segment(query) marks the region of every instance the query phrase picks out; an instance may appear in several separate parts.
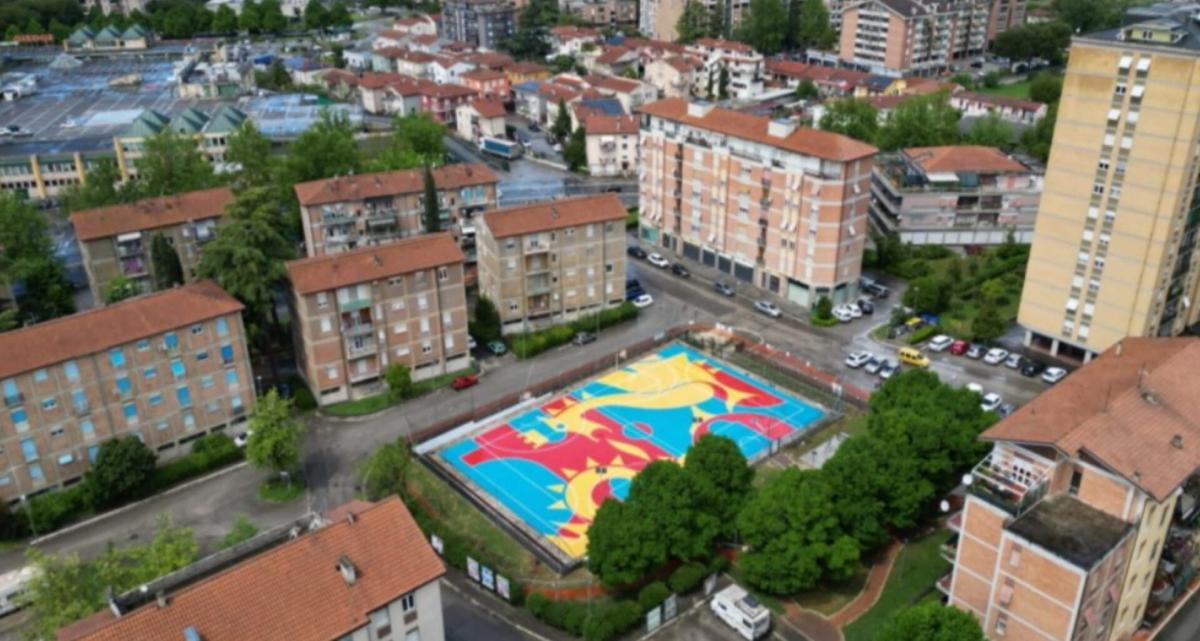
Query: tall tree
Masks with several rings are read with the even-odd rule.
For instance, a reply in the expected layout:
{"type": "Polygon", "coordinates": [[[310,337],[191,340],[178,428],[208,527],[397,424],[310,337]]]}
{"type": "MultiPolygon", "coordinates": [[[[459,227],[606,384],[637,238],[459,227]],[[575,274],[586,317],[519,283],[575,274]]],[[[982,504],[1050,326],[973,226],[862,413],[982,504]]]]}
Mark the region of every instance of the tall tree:
{"type": "Polygon", "coordinates": [[[728,90],[730,79],[728,68],[723,65],[720,69],[718,75],[718,96],[722,101],[729,97],[728,90]]]}
{"type": "Polygon", "coordinates": [[[135,161],[138,177],[136,189],[139,197],[152,197],[175,194],[210,187],[217,183],[212,166],[201,154],[197,140],[192,136],[179,134],[170,129],[165,129],[146,140],[143,155],[135,161]]]}
{"type": "Polygon", "coordinates": [[[128,199],[130,189],[122,186],[119,168],[111,159],[99,159],[87,173],[84,182],[71,188],[63,197],[63,207],[70,212],[120,203],[128,199]]]}
{"type": "Polygon", "coordinates": [[[1035,74],[1030,83],[1029,90],[1029,96],[1031,100],[1048,104],[1057,102],[1061,96],[1063,85],[1063,76],[1050,72],[1040,72],[1035,74]]]}
{"type": "Polygon", "coordinates": [[[814,83],[808,79],[804,79],[797,84],[794,95],[797,100],[814,100],[819,98],[820,94],[818,89],[814,83]]]}
{"type": "Polygon", "coordinates": [[[63,267],[54,257],[46,220],[31,204],[9,193],[0,194],[0,281],[12,288],[17,282],[24,285],[23,292],[16,301],[18,323],[30,323],[43,321],[74,312],[72,288],[66,277],[63,267]]]}
{"type": "Polygon", "coordinates": [[[728,4],[726,0],[714,0],[711,5],[707,35],[710,37],[723,39],[728,37],[729,25],[727,11],[728,13],[728,4]]]}
{"type": "Polygon", "coordinates": [[[353,26],[354,22],[352,15],[346,3],[342,0],[335,0],[329,11],[328,18],[328,26],[334,28],[349,28],[353,26]]]}
{"type": "Polygon", "coordinates": [[[306,29],[312,31],[319,31],[329,26],[329,14],[322,1],[323,0],[309,0],[304,9],[303,14],[303,24],[306,29]]]}
{"type": "Polygon", "coordinates": [[[263,27],[262,24],[263,17],[260,5],[252,0],[246,0],[239,16],[239,25],[241,30],[256,35],[262,32],[263,27]]]}
{"type": "Polygon", "coordinates": [[[149,493],[153,487],[153,476],[156,464],[156,455],[138,437],[130,436],[102,442],[95,461],[83,478],[92,505],[99,508],[106,508],[128,500],[139,498],[149,493]]]}
{"type": "Polygon", "coordinates": [[[141,286],[135,281],[122,275],[120,275],[110,280],[106,286],[103,293],[103,302],[106,304],[114,304],[119,302],[137,296],[141,293],[141,286]]]}
{"type": "Polygon", "coordinates": [[[1020,140],[1020,147],[1027,153],[1043,162],[1047,162],[1052,142],[1057,117],[1058,103],[1053,103],[1048,108],[1047,115],[1035,123],[1033,127],[1025,130],[1022,134],[1020,140]]]}
{"type": "Polygon", "coordinates": [[[470,327],[471,334],[482,344],[501,339],[501,320],[498,312],[491,300],[483,295],[479,295],[474,311],[474,317],[470,327]]]}
{"type": "Polygon", "coordinates": [[[551,132],[556,140],[560,142],[564,142],[571,132],[571,119],[564,101],[559,100],[557,114],[551,128],[551,132]]]}
{"type": "Polygon", "coordinates": [[[572,133],[565,146],[563,152],[564,161],[568,164],[568,168],[572,171],[578,172],[587,167],[588,163],[586,140],[586,132],[583,126],[579,126],[572,133]]]}
{"type": "Polygon", "coordinates": [[[712,16],[707,6],[699,0],[688,0],[684,6],[676,25],[677,36],[675,41],[684,44],[689,44],[700,38],[708,36],[710,32],[712,16]]]}
{"type": "Polygon", "coordinates": [[[901,611],[886,622],[875,638],[875,641],[909,641],[917,639],[928,641],[985,641],[986,638],[977,619],[969,613],[956,607],[950,607],[937,603],[924,603],[901,611]]]}
{"type": "Polygon", "coordinates": [[[1009,149],[1014,143],[1012,127],[995,112],[991,112],[972,123],[967,139],[972,144],[1009,149]]]}
{"type": "Polygon", "coordinates": [[[426,165],[439,166],[445,162],[446,152],[444,140],[447,133],[446,127],[426,114],[414,114],[396,118],[393,123],[393,132],[389,145],[369,163],[369,169],[377,171],[418,168],[426,165]]]}
{"type": "Polygon", "coordinates": [[[441,205],[435,180],[430,167],[426,165],[424,169],[423,181],[424,185],[423,204],[424,208],[423,223],[425,233],[433,233],[441,230],[441,205]]]}
{"type": "Polygon", "coordinates": [[[884,124],[880,129],[876,144],[881,150],[889,151],[918,146],[952,145],[960,143],[961,135],[957,125],[962,114],[949,104],[949,95],[944,92],[914,97],[905,101],[892,110],[884,124]]]}
{"type": "MultiPolygon", "coordinates": [[[[260,132],[252,120],[247,119],[229,137],[224,157],[224,161],[237,168],[233,180],[234,187],[238,190],[253,186],[269,186],[277,182],[275,178],[278,170],[278,160],[272,153],[272,142],[260,132]]],[[[286,191],[291,191],[288,185],[286,191]]]]}
{"type": "Polygon", "coordinates": [[[158,233],[153,236],[150,249],[155,290],[169,289],[184,282],[183,269],[177,251],[164,234],[158,233]]]}
{"type": "Polygon", "coordinates": [[[1112,27],[1119,26],[1125,3],[1123,0],[1052,0],[1051,9],[1053,13],[1076,33],[1088,33],[1112,27]]]}
{"type": "Polygon", "coordinates": [[[867,102],[853,98],[844,98],[831,102],[819,122],[819,129],[840,133],[865,142],[872,143],[878,138],[879,127],[879,119],[877,110],[867,102]]]}
{"type": "Polygon", "coordinates": [[[737,524],[737,516],[751,489],[754,474],[737,445],[731,439],[706,433],[688,451],[683,468],[698,506],[715,517],[724,535],[733,535],[737,524]]]}
{"type": "Polygon", "coordinates": [[[552,51],[548,36],[550,28],[558,23],[559,10],[557,0],[530,0],[518,17],[517,25],[513,34],[502,43],[502,47],[516,58],[544,61],[546,56],[552,51]]]}
{"type": "Polygon", "coordinates": [[[359,148],[355,140],[353,127],[345,116],[326,109],[320,116],[318,120],[289,145],[284,161],[285,181],[291,184],[359,172],[362,168],[363,162],[359,148]]]}
{"type": "Polygon", "coordinates": [[[359,468],[359,477],[368,500],[377,501],[392,495],[407,499],[407,476],[411,461],[411,455],[408,444],[405,440],[399,439],[377,449],[359,468]]]}
{"type": "Polygon", "coordinates": [[[747,11],[743,16],[741,24],[737,31],[737,39],[751,46],[764,55],[774,55],[782,49],[788,30],[789,21],[787,9],[781,0],[752,0],[747,11]]]}
{"type": "Polygon", "coordinates": [[[249,435],[246,446],[246,458],[255,467],[269,469],[279,474],[293,472],[299,468],[304,427],[291,416],[291,402],[279,396],[275,389],[271,389],[258,400],[249,420],[249,435]]]}
{"type": "Polygon", "coordinates": [[[271,34],[278,34],[283,32],[287,26],[287,21],[283,14],[279,0],[262,0],[259,6],[261,14],[261,25],[263,32],[271,34]]]}
{"type": "Polygon", "coordinates": [[[213,17],[212,26],[212,30],[216,33],[224,35],[229,35],[236,34],[239,27],[237,15],[229,5],[225,4],[221,4],[215,12],[213,17]]]}
{"type": "Polygon", "coordinates": [[[791,41],[795,47],[802,49],[815,48],[825,50],[829,49],[833,46],[836,36],[830,24],[830,13],[823,0],[794,0],[791,4],[793,8],[792,35],[791,41]]]}

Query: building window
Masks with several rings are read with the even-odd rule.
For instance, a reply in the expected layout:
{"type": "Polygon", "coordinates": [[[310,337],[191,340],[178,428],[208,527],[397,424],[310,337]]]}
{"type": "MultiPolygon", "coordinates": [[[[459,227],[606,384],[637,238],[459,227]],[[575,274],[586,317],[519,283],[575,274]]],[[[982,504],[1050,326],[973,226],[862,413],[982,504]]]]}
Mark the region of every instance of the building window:
{"type": "Polygon", "coordinates": [[[125,365],[125,357],[121,348],[115,348],[110,351],[109,357],[110,363],[113,368],[123,368],[125,365]]]}
{"type": "Polygon", "coordinates": [[[403,612],[408,612],[414,610],[416,606],[415,603],[415,593],[409,593],[402,597],[401,602],[403,612]]]}
{"type": "Polygon", "coordinates": [[[163,399],[162,395],[158,393],[154,393],[148,397],[148,404],[152,407],[158,406],[162,403],[163,399]]]}
{"type": "Polygon", "coordinates": [[[131,402],[125,404],[123,407],[123,414],[128,424],[136,424],[138,419],[136,404],[131,402]]]}
{"type": "Polygon", "coordinates": [[[318,308],[326,308],[328,305],[328,298],[326,292],[321,292],[316,295],[316,303],[318,308]]]}
{"type": "Polygon", "coordinates": [[[35,382],[40,383],[46,381],[49,377],[48,372],[44,369],[37,369],[34,374],[34,378],[35,382]]]}
{"type": "Polygon", "coordinates": [[[201,385],[202,389],[208,389],[214,386],[214,378],[210,375],[206,375],[201,378],[201,385]]]}
{"type": "Polygon", "coordinates": [[[198,361],[202,361],[207,360],[209,355],[207,350],[202,350],[196,353],[195,358],[198,361]]]}
{"type": "Polygon", "coordinates": [[[192,326],[190,330],[193,335],[199,335],[203,333],[203,325],[198,323],[192,326]]]}
{"type": "Polygon", "coordinates": [[[338,370],[336,366],[329,366],[326,370],[326,375],[329,380],[336,380],[338,377],[338,370]]]}
{"type": "Polygon", "coordinates": [[[43,410],[50,411],[56,409],[58,405],[57,399],[54,397],[49,397],[41,400],[41,406],[43,410]]]}
{"type": "Polygon", "coordinates": [[[21,440],[21,448],[25,462],[30,462],[38,460],[39,456],[36,443],[32,438],[28,439],[21,440]]]}
{"type": "Polygon", "coordinates": [[[136,349],[140,352],[144,352],[150,349],[150,341],[146,339],[142,339],[136,342],[136,349]]]}
{"type": "Polygon", "coordinates": [[[174,359],[170,362],[170,366],[173,377],[177,380],[183,378],[186,374],[186,368],[181,359],[174,359]]]}
{"type": "Polygon", "coordinates": [[[169,332],[164,335],[163,344],[168,349],[176,349],[178,346],[178,339],[177,335],[173,332],[169,332]]]}
{"type": "Polygon", "coordinates": [[[386,608],[381,608],[370,613],[369,616],[371,626],[376,638],[380,639],[389,637],[391,634],[391,626],[389,614],[386,608]]]}
{"type": "Polygon", "coordinates": [[[143,369],[143,377],[148,380],[156,378],[157,372],[155,367],[148,367],[143,369]]]}
{"type": "Polygon", "coordinates": [[[332,330],[331,320],[328,318],[320,318],[320,329],[321,333],[328,333],[332,330]]]}
{"type": "Polygon", "coordinates": [[[79,373],[77,365],[75,361],[69,361],[63,364],[64,373],[68,381],[76,382],[79,378],[79,373]]]}
{"type": "Polygon", "coordinates": [[[30,476],[34,481],[39,482],[44,480],[44,475],[40,464],[35,463],[28,466],[30,476]]]}
{"type": "Polygon", "coordinates": [[[444,266],[437,268],[437,277],[438,281],[443,282],[448,279],[448,268],[444,266]]]}
{"type": "Polygon", "coordinates": [[[228,335],[228,324],[225,318],[218,318],[216,321],[216,328],[218,336],[224,337],[228,335]]]}
{"type": "Polygon", "coordinates": [[[1010,553],[1009,564],[1014,567],[1018,567],[1020,564],[1022,549],[1020,546],[1014,544],[1011,549],[1010,553]]]}
{"type": "Polygon", "coordinates": [[[232,344],[223,344],[220,348],[221,360],[223,365],[228,365],[233,363],[234,358],[232,344]]]}
{"type": "Polygon", "coordinates": [[[94,436],[94,424],[92,420],[85,418],[80,423],[80,429],[84,438],[90,438],[94,436]]]}

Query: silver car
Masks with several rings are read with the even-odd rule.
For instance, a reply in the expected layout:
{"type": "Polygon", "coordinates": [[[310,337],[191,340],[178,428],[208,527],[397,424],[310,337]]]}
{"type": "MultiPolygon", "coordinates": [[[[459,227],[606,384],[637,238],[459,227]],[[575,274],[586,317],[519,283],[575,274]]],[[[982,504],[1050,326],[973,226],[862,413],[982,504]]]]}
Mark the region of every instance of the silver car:
{"type": "Polygon", "coordinates": [[[777,305],[770,301],[764,300],[759,300],[754,302],[754,307],[756,310],[773,318],[778,318],[782,315],[782,311],[777,305]]]}

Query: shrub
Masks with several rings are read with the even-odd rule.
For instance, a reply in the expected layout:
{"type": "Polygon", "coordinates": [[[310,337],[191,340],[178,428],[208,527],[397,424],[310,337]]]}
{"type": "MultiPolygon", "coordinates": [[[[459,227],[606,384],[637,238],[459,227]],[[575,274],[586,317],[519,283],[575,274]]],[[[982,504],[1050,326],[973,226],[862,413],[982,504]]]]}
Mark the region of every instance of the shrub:
{"type": "Polygon", "coordinates": [[[638,604],[643,612],[647,612],[662,603],[671,593],[669,588],[662,581],[654,581],[644,586],[640,591],[638,595],[638,604]]]}
{"type": "Polygon", "coordinates": [[[584,626],[583,636],[586,641],[610,641],[638,625],[642,619],[642,613],[637,604],[631,601],[621,601],[595,610],[584,626]]]}
{"type": "Polygon", "coordinates": [[[40,495],[31,499],[23,506],[17,506],[16,511],[25,513],[25,523],[31,530],[28,534],[44,535],[93,512],[89,499],[89,491],[85,484],[79,484],[74,486],[40,495]]]}
{"type": "Polygon", "coordinates": [[[109,507],[147,495],[153,490],[153,477],[156,461],[156,454],[137,437],[125,437],[108,440],[100,445],[99,452],[91,468],[85,474],[83,483],[91,494],[91,502],[98,507],[109,507]]]}
{"type": "Polygon", "coordinates": [[[724,572],[729,569],[730,564],[729,560],[725,557],[719,554],[711,559],[708,566],[708,572],[711,574],[724,572]]]}
{"type": "Polygon", "coordinates": [[[922,327],[911,334],[908,339],[908,343],[911,345],[916,345],[928,339],[940,331],[939,327],[931,325],[927,325],[922,327]]]}
{"type": "Polygon", "coordinates": [[[545,613],[551,603],[549,599],[541,593],[534,592],[525,599],[525,607],[538,619],[544,619],[545,613]]]}
{"type": "Polygon", "coordinates": [[[298,376],[292,376],[289,380],[289,385],[292,390],[294,407],[297,411],[304,412],[315,410],[318,406],[315,398],[311,391],[302,379],[298,376]]]}
{"type": "Polygon", "coordinates": [[[511,337],[509,342],[513,353],[520,358],[529,358],[553,348],[570,342],[578,331],[598,331],[636,317],[639,310],[627,300],[620,305],[580,318],[567,324],[555,326],[533,332],[529,332],[511,337]]]}
{"type": "Polygon", "coordinates": [[[676,593],[683,594],[690,592],[698,587],[704,579],[709,573],[708,569],[705,565],[693,562],[689,562],[682,565],[673,572],[669,578],[668,583],[671,590],[676,593]]]}

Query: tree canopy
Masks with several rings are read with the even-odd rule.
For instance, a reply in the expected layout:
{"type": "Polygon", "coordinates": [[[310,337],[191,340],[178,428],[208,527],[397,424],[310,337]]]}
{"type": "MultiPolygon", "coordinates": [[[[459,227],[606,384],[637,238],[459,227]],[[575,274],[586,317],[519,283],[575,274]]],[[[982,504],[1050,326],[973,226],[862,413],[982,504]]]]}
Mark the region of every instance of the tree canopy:
{"type": "Polygon", "coordinates": [[[837,36],[830,23],[830,13],[823,0],[794,0],[790,4],[790,36],[788,40],[791,46],[800,49],[815,48],[825,50],[831,49],[835,44],[837,36]]]}
{"type": "Polygon", "coordinates": [[[737,39],[751,46],[764,55],[773,55],[781,51],[788,35],[789,19],[788,10],[781,0],[751,0],[749,7],[743,15],[741,24],[736,31],[737,39]]]}
{"type": "Polygon", "coordinates": [[[157,456],[137,437],[130,436],[102,442],[94,464],[86,473],[84,479],[92,504],[98,507],[109,507],[122,502],[144,496],[151,489],[157,456]]]}
{"type": "Polygon", "coordinates": [[[834,101],[829,104],[819,123],[820,129],[839,133],[866,142],[872,142],[877,138],[879,129],[879,120],[878,111],[870,104],[862,100],[848,97],[834,101]]]}
{"type": "Polygon", "coordinates": [[[710,35],[712,17],[706,4],[698,0],[688,0],[685,4],[676,25],[676,43],[689,44],[696,40],[710,35]]]}
{"type": "Polygon", "coordinates": [[[446,127],[432,119],[429,115],[422,113],[396,117],[393,124],[393,132],[388,146],[371,161],[368,168],[373,171],[382,171],[419,168],[427,165],[438,166],[445,162],[447,152],[444,140],[447,133],[446,127]]]}
{"type": "Polygon", "coordinates": [[[924,146],[951,145],[959,143],[961,137],[958,127],[958,122],[961,117],[960,112],[949,104],[949,94],[942,92],[907,99],[892,110],[878,133],[875,143],[882,151],[892,151],[910,147],[924,146]]]}
{"type": "Polygon", "coordinates": [[[967,137],[967,143],[1008,149],[1014,145],[1014,135],[1012,127],[995,112],[990,112],[985,116],[974,121],[967,137]]]}
{"type": "Polygon", "coordinates": [[[500,46],[516,58],[543,61],[552,50],[548,36],[550,27],[559,23],[559,6],[557,0],[531,0],[518,15],[517,25],[513,33],[500,46]]]}
{"type": "Polygon", "coordinates": [[[986,638],[976,618],[969,613],[956,607],[946,606],[939,603],[927,602],[901,611],[886,622],[875,638],[875,641],[910,641],[918,639],[925,641],[985,641],[986,638]]]}
{"type": "Polygon", "coordinates": [[[377,501],[392,495],[407,498],[407,476],[411,461],[411,455],[407,441],[400,439],[376,449],[369,458],[360,465],[359,474],[364,492],[369,500],[377,501]]]}
{"type": "Polygon", "coordinates": [[[103,302],[106,304],[113,304],[136,296],[141,293],[141,286],[135,281],[122,275],[118,275],[107,283],[103,293],[103,302]]]}
{"type": "Polygon", "coordinates": [[[284,179],[290,184],[361,172],[363,163],[361,154],[354,137],[354,130],[348,118],[326,109],[317,120],[289,145],[284,161],[284,179]]]}
{"type": "Polygon", "coordinates": [[[62,266],[54,256],[46,218],[28,202],[8,193],[2,193],[0,197],[0,258],[0,281],[10,286],[21,283],[25,286],[16,301],[16,320],[20,323],[31,323],[44,321],[71,313],[75,310],[72,295],[73,290],[62,266]]]}
{"type": "Polygon", "coordinates": [[[150,251],[155,290],[168,289],[184,282],[183,268],[177,252],[164,234],[158,233],[152,237],[150,251]]]}
{"type": "MultiPolygon", "coordinates": [[[[990,48],[995,55],[1004,57],[1014,61],[1028,61],[1034,58],[1040,58],[1052,64],[1061,64],[1063,57],[1063,52],[1069,47],[1072,30],[1071,26],[1060,21],[1024,24],[1006,30],[997,35],[990,48]]],[[[1093,0],[1083,0],[1088,3],[1093,0]]]]}
{"type": "Polygon", "coordinates": [[[274,388],[259,398],[249,419],[248,436],[246,447],[246,458],[254,467],[269,469],[279,473],[296,471],[300,464],[302,441],[305,431],[304,427],[291,416],[291,401],[279,396],[274,388]]]}
{"type": "Polygon", "coordinates": [[[196,139],[190,136],[179,134],[168,127],[146,139],[143,154],[134,161],[138,176],[135,189],[137,198],[164,196],[211,187],[218,183],[211,164],[202,156],[196,139]]]}

